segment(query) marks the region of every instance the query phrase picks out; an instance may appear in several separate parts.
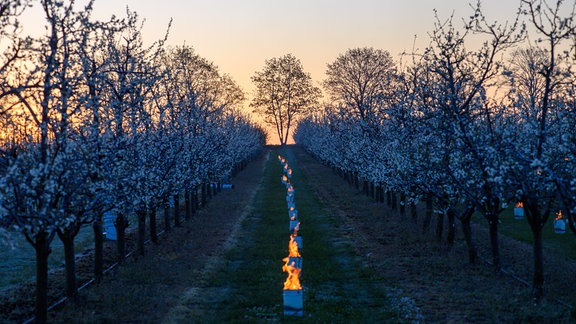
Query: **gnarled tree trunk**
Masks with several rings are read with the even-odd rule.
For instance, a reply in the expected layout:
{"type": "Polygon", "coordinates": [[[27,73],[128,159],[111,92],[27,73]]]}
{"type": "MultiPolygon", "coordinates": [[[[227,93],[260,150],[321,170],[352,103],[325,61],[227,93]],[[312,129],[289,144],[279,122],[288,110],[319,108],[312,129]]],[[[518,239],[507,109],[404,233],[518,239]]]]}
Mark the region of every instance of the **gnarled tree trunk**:
{"type": "Polygon", "coordinates": [[[36,323],[47,323],[48,298],[47,296],[48,284],[48,257],[51,252],[50,245],[50,236],[47,232],[43,231],[36,234],[33,238],[33,245],[35,249],[36,261],[36,290],[35,313],[35,319],[36,323]]]}
{"type": "Polygon", "coordinates": [[[544,268],[543,253],[542,230],[549,217],[550,211],[548,210],[542,212],[538,204],[538,202],[534,197],[533,199],[525,198],[523,200],[527,219],[531,228],[533,236],[533,251],[534,257],[533,284],[532,290],[533,298],[535,303],[540,303],[544,295],[544,268]]]}
{"type": "Polygon", "coordinates": [[[96,219],[93,223],[94,243],[94,277],[97,283],[101,281],[103,274],[103,249],[104,239],[102,221],[102,214],[99,214],[96,219]]]}
{"type": "Polygon", "coordinates": [[[447,211],[448,228],[447,239],[447,243],[449,248],[452,248],[454,244],[455,238],[456,227],[455,223],[456,213],[454,207],[450,207],[447,211]]]}
{"type": "Polygon", "coordinates": [[[163,201],[163,206],[164,226],[164,230],[168,233],[171,229],[170,219],[170,215],[168,199],[166,197],[163,201]]]}
{"type": "Polygon", "coordinates": [[[157,209],[153,208],[155,209],[149,211],[150,227],[149,225],[150,234],[150,238],[151,242],[156,243],[158,243],[158,239],[157,220],[157,209]]]}
{"type": "Polygon", "coordinates": [[[174,206],[173,210],[174,214],[174,223],[176,227],[179,227],[181,225],[180,214],[180,207],[179,196],[180,195],[176,194],[174,196],[173,194],[174,206]]]}
{"type": "Polygon", "coordinates": [[[463,213],[460,218],[462,226],[463,235],[465,239],[468,248],[469,260],[470,264],[475,264],[477,260],[477,248],[472,238],[471,219],[474,212],[474,207],[468,207],[463,213]]]}
{"type": "Polygon", "coordinates": [[[433,205],[434,199],[432,195],[428,195],[425,199],[425,217],[423,223],[423,230],[424,234],[429,232],[433,213],[433,205]]]}
{"type": "Polygon", "coordinates": [[[123,263],[125,259],[126,255],[126,229],[128,226],[128,221],[124,215],[120,213],[117,216],[114,223],[116,229],[117,235],[117,258],[119,263],[123,263]]]}
{"type": "Polygon", "coordinates": [[[145,248],[146,226],[146,220],[147,212],[145,208],[141,207],[136,211],[138,221],[137,250],[139,255],[144,256],[145,254],[145,248]]]}
{"type": "Polygon", "coordinates": [[[66,284],[66,295],[68,298],[75,299],[77,295],[77,283],[75,269],[75,256],[74,241],[77,234],[79,232],[80,226],[73,225],[64,231],[58,230],[58,235],[63,244],[64,250],[65,262],[66,284]]]}

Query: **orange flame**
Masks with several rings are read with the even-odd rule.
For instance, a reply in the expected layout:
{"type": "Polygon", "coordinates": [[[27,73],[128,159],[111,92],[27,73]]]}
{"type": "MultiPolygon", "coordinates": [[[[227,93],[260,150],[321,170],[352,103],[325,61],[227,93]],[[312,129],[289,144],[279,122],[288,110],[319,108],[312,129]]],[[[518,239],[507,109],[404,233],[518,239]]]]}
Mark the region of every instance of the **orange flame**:
{"type": "Polygon", "coordinates": [[[523,208],[523,202],[520,202],[519,200],[515,206],[515,208],[523,208]]]}
{"type": "Polygon", "coordinates": [[[302,289],[299,278],[301,270],[301,269],[297,268],[294,266],[295,262],[294,261],[290,264],[288,264],[289,260],[288,256],[282,260],[286,263],[285,264],[282,269],[283,269],[283,272],[287,272],[288,273],[288,277],[284,283],[284,290],[300,290],[302,289]]]}
{"type": "Polygon", "coordinates": [[[284,258],[283,261],[285,263],[282,268],[283,272],[287,272],[288,276],[284,284],[284,290],[298,290],[302,289],[300,282],[299,277],[301,273],[301,269],[297,267],[294,260],[290,263],[290,258],[297,258],[301,257],[299,252],[297,243],[294,238],[296,234],[292,234],[290,237],[289,246],[288,244],[289,253],[288,257],[284,258]]]}
{"type": "Polygon", "coordinates": [[[289,250],[289,257],[299,257],[301,256],[298,249],[298,245],[294,238],[295,235],[294,234],[290,236],[290,241],[288,246],[289,250]]]}
{"type": "Polygon", "coordinates": [[[556,216],[555,220],[557,221],[562,219],[562,212],[560,209],[557,213],[556,211],[556,216]]]}

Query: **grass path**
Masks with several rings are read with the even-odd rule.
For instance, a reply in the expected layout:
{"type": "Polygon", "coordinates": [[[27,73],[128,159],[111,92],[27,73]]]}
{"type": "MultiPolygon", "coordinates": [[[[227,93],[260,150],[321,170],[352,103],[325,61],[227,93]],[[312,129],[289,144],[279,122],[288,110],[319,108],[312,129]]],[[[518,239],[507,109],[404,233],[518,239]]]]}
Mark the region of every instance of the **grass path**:
{"type": "Polygon", "coordinates": [[[289,320],[283,316],[282,285],[286,277],[282,270],[282,258],[286,256],[289,237],[287,209],[285,199],[285,189],[280,180],[283,169],[276,158],[278,154],[285,156],[294,172],[292,183],[296,189],[295,200],[301,223],[300,234],[303,238],[303,248],[301,252],[303,260],[302,283],[304,290],[304,317],[300,319],[289,318],[290,321],[321,322],[378,322],[394,320],[396,315],[388,306],[384,288],[373,285],[370,270],[363,268],[347,240],[341,236],[335,219],[310,188],[308,177],[299,170],[299,162],[292,149],[272,151],[264,170],[263,180],[252,204],[253,208],[243,221],[235,246],[226,252],[217,269],[204,285],[190,291],[180,307],[188,310],[179,314],[173,313],[164,322],[232,322],[289,320]]]}

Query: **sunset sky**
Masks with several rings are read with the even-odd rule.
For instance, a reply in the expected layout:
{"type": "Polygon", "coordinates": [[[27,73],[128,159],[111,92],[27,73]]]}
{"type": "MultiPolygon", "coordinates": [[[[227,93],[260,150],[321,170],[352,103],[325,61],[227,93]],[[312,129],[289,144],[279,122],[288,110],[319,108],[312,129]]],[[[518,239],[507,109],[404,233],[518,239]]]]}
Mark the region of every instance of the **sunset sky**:
{"type": "MultiPolygon", "coordinates": [[[[434,27],[434,9],[437,9],[440,19],[445,20],[453,14],[457,23],[461,25],[461,18],[473,14],[469,3],[477,1],[454,0],[266,0],[96,0],[94,13],[97,18],[104,19],[112,15],[124,16],[126,6],[146,19],[143,37],[147,43],[162,38],[169,22],[173,18],[168,45],[191,45],[198,54],[215,63],[222,73],[227,73],[250,95],[253,89],[250,77],[264,68],[265,60],[291,53],[301,60],[306,72],[310,73],[314,81],[320,83],[325,77],[326,65],[350,48],[367,46],[387,50],[397,59],[402,51],[410,51],[414,45],[419,50],[429,45],[428,34],[434,27]]],[[[514,20],[520,0],[483,0],[482,5],[488,20],[501,22],[514,20]]],[[[43,18],[36,8],[28,12],[23,21],[26,30],[42,30],[43,18]]],[[[79,5],[87,0],[77,0],[79,5]]]]}
{"type": "MultiPolygon", "coordinates": [[[[250,76],[263,68],[265,60],[291,53],[301,60],[305,70],[310,73],[316,82],[323,80],[326,65],[334,61],[337,56],[350,48],[367,46],[387,50],[396,58],[403,51],[412,49],[416,35],[416,47],[421,49],[428,44],[428,34],[433,28],[435,8],[441,18],[446,20],[452,13],[459,19],[472,14],[468,0],[293,0],[287,1],[271,0],[95,0],[95,15],[103,19],[113,14],[123,16],[127,6],[146,19],[144,34],[146,42],[162,38],[171,17],[173,22],[168,44],[173,45],[190,45],[202,56],[218,65],[221,72],[230,74],[247,92],[253,91],[250,76]]],[[[520,0],[482,0],[488,19],[501,21],[513,19],[520,0]]],[[[23,21],[26,28],[42,26],[37,23],[43,19],[38,12],[30,11],[23,21]]]]}

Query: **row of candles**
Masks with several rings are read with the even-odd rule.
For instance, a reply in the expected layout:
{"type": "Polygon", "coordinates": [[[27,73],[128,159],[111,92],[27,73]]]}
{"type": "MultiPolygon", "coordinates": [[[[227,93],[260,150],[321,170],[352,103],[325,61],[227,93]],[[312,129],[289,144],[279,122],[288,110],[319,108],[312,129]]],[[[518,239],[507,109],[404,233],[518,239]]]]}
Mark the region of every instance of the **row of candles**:
{"type": "MultiPolygon", "coordinates": [[[[566,230],[566,222],[568,221],[563,218],[563,215],[561,210],[560,210],[556,212],[556,216],[553,223],[554,232],[557,234],[564,234],[566,230]]],[[[524,207],[522,202],[517,202],[514,208],[514,218],[518,220],[520,220],[524,218],[524,207]]]]}
{"type": "Polygon", "coordinates": [[[303,316],[303,298],[302,287],[300,280],[302,269],[302,258],[300,254],[302,247],[302,238],[298,233],[300,227],[300,223],[294,199],[295,190],[291,182],[292,174],[292,170],[284,157],[278,155],[278,159],[283,168],[283,172],[281,180],[286,189],[286,201],[288,210],[289,224],[289,231],[288,256],[283,259],[284,264],[282,270],[288,274],[288,276],[285,281],[283,291],[284,315],[293,316],[303,316]]]}

